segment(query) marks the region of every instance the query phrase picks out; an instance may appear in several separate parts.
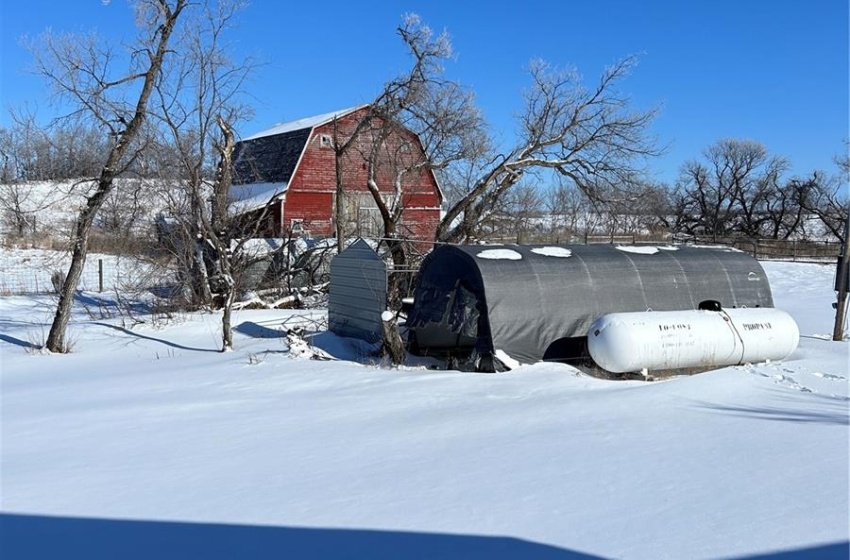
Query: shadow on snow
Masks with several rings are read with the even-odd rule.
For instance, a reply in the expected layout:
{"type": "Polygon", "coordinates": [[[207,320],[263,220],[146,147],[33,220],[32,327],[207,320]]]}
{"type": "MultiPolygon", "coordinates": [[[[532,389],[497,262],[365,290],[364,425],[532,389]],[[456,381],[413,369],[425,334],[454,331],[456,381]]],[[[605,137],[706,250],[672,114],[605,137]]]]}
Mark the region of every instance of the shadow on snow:
{"type": "Polygon", "coordinates": [[[101,296],[97,296],[81,291],[77,291],[74,296],[74,300],[79,303],[90,313],[95,314],[99,311],[102,313],[107,312],[114,314],[120,314],[123,306],[125,312],[129,312],[138,315],[150,313],[152,308],[149,303],[137,301],[128,302],[124,301],[120,303],[111,297],[101,296]]]}
{"type": "Polygon", "coordinates": [[[93,322],[91,324],[109,328],[131,336],[160,343],[164,345],[178,349],[202,352],[212,352],[217,353],[221,351],[217,349],[191,347],[172,342],[164,339],[148,336],[123,327],[101,322],[93,322]]]}
{"type": "Polygon", "coordinates": [[[850,555],[850,542],[845,541],[804,548],[795,549],[784,551],[778,551],[762,554],[747,556],[733,557],[732,560],[846,560],[850,555]]]}
{"type": "Polygon", "coordinates": [[[249,321],[244,321],[233,328],[234,331],[249,337],[254,338],[265,339],[282,338],[286,336],[285,332],[279,328],[271,328],[255,322],[249,321]]]}
{"type": "Polygon", "coordinates": [[[391,531],[308,528],[123,520],[17,515],[0,515],[0,552],[5,559],[84,558],[88,560],[198,558],[209,560],[238,558],[381,559],[484,559],[493,560],[518,558],[529,559],[589,560],[599,557],[514,538],[391,531]]]}
{"type": "MultiPolygon", "coordinates": [[[[202,558],[209,560],[240,558],[305,558],[321,560],[344,558],[352,560],[415,559],[504,560],[518,558],[533,560],[594,560],[602,557],[509,537],[371,530],[310,528],[103,519],[6,514],[0,514],[0,556],[12,559],[84,558],[88,560],[121,560],[202,558]]],[[[805,548],[734,557],[738,560],[821,560],[846,559],[850,553],[850,542],[844,541],[805,548]]]]}
{"type": "Polygon", "coordinates": [[[8,335],[0,334],[0,341],[2,341],[29,349],[37,349],[41,347],[31,342],[22,340],[8,335]]]}
{"type": "Polygon", "coordinates": [[[803,410],[796,408],[771,407],[767,406],[740,406],[706,402],[696,403],[702,408],[719,413],[730,414],[755,419],[799,423],[812,423],[842,425],[850,425],[850,411],[847,396],[810,395],[809,399],[816,404],[813,409],[803,410]]]}

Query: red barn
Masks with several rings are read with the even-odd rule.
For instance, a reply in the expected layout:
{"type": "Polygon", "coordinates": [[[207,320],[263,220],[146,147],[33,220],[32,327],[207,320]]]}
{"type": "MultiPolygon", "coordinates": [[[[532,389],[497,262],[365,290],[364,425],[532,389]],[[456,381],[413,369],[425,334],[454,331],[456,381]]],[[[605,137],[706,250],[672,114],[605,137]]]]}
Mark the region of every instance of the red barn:
{"type": "MultiPolygon", "coordinates": [[[[334,210],[337,186],[337,163],[335,147],[350,138],[370,107],[364,106],[280,124],[238,142],[234,153],[231,197],[237,213],[263,220],[259,234],[268,237],[284,237],[291,233],[330,236],[335,234],[334,210]]],[[[417,134],[403,128],[396,128],[382,144],[382,152],[378,159],[376,180],[383,199],[404,209],[398,228],[400,234],[411,239],[433,241],[441,213],[442,193],[432,170],[422,165],[426,158],[417,134]]],[[[339,161],[344,193],[342,209],[345,236],[378,237],[383,233],[382,222],[374,198],[368,189],[367,158],[373,145],[371,128],[358,136],[339,161]]]]}

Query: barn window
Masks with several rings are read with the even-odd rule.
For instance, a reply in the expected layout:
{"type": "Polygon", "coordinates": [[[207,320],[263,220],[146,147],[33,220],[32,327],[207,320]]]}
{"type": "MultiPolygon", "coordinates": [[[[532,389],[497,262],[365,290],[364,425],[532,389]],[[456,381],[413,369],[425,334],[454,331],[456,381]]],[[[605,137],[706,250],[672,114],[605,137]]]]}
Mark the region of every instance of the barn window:
{"type": "Polygon", "coordinates": [[[305,231],[304,226],[304,219],[292,219],[290,223],[290,229],[292,233],[301,233],[305,231]]]}
{"type": "Polygon", "coordinates": [[[320,134],[319,137],[320,148],[333,148],[333,140],[330,134],[320,134]]]}

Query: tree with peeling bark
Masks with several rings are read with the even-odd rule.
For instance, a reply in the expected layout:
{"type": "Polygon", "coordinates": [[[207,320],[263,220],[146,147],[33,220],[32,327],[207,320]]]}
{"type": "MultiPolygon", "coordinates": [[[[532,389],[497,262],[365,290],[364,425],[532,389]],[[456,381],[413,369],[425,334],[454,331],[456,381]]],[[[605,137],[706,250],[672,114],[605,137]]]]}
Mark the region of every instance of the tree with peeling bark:
{"type": "MultiPolygon", "coordinates": [[[[443,62],[452,56],[451,44],[446,33],[435,35],[430,28],[422,24],[418,16],[409,13],[397,31],[408,50],[412,60],[411,68],[388,82],[350,133],[343,137],[338,130],[335,136],[337,185],[335,217],[338,241],[344,239],[341,203],[344,196],[343,158],[354,153],[361,160],[366,172],[366,189],[371,195],[380,216],[382,234],[381,243],[388,250],[392,263],[392,270],[388,284],[388,309],[397,311],[406,292],[404,287],[410,283],[411,253],[414,241],[400,227],[406,207],[405,186],[416,174],[444,169],[456,162],[475,158],[486,152],[489,147],[482,116],[474,104],[471,92],[443,77],[443,62]],[[422,149],[411,149],[411,143],[419,143],[422,149]]],[[[394,364],[403,361],[404,354],[394,321],[384,321],[388,333],[385,337],[385,349],[394,364]]]]}
{"type": "MultiPolygon", "coordinates": [[[[470,91],[455,82],[445,79],[443,63],[453,56],[451,43],[446,32],[437,35],[414,14],[406,14],[397,32],[404,43],[412,60],[410,69],[389,81],[368,106],[368,110],[354,128],[344,136],[338,133],[334,137],[337,156],[337,200],[344,195],[342,157],[355,150],[367,171],[366,187],[371,194],[381,217],[384,239],[396,265],[401,268],[407,264],[402,232],[398,230],[405,209],[404,194],[406,181],[415,174],[427,171],[443,171],[456,163],[475,159],[487,153],[490,148],[485,123],[470,91]],[[420,143],[422,150],[409,149],[411,141],[420,143]],[[383,193],[390,191],[394,194],[387,198],[383,193]],[[389,189],[381,189],[382,184],[389,184],[389,189]]],[[[339,204],[335,217],[338,239],[345,234],[340,228],[343,221],[339,204]]]]}
{"type": "Polygon", "coordinates": [[[75,294],[87,256],[90,230],[98,212],[113,189],[115,179],[132,164],[141,149],[139,140],[148,112],[148,104],[167,58],[174,55],[170,50],[171,40],[183,13],[189,4],[188,0],[139,0],[134,6],[140,34],[130,53],[128,69],[116,71],[115,66],[122,63],[114,50],[101,44],[95,36],[59,35],[48,33],[31,49],[35,57],[36,71],[44,77],[60,98],[73,105],[75,117],[91,123],[109,137],[110,141],[104,163],[76,220],[72,237],[72,260],[59,294],[57,309],[46,343],[46,348],[53,352],[67,352],[66,331],[75,294]]]}
{"type": "MultiPolygon", "coordinates": [[[[443,63],[452,56],[451,42],[445,33],[437,36],[414,15],[407,15],[398,30],[414,62],[410,70],[389,82],[374,101],[356,134],[369,136],[363,156],[370,171],[369,188],[381,213],[388,239],[396,236],[393,227],[404,207],[393,206],[400,196],[385,202],[375,184],[380,167],[393,160],[396,190],[402,188],[405,174],[424,167],[439,171],[449,184],[450,206],[435,235],[438,242],[461,242],[475,239],[478,226],[486,220],[504,194],[530,171],[551,171],[574,184],[586,195],[597,200],[625,193],[642,176],[646,159],[661,153],[648,130],[658,110],[631,110],[629,98],[617,89],[637,63],[636,57],[626,57],[605,70],[595,87],[587,88],[576,70],[559,70],[539,60],[530,64],[532,86],[525,92],[525,107],[519,119],[519,132],[515,147],[506,153],[494,153],[487,129],[470,91],[443,76],[443,63]],[[418,134],[428,155],[420,161],[406,161],[393,152],[387,141],[393,130],[401,126],[418,134]]],[[[353,135],[337,146],[344,152],[355,145],[353,135]]]]}

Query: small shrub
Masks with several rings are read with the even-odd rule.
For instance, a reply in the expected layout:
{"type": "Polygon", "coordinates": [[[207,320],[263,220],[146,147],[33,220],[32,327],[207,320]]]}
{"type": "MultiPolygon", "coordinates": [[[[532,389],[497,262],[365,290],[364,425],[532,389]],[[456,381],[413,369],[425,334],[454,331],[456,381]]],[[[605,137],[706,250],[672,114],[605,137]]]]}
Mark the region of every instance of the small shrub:
{"type": "Polygon", "coordinates": [[[28,332],[28,339],[29,345],[26,349],[27,354],[33,354],[44,353],[44,346],[46,338],[43,328],[40,332],[36,332],[32,331],[28,332]]]}

